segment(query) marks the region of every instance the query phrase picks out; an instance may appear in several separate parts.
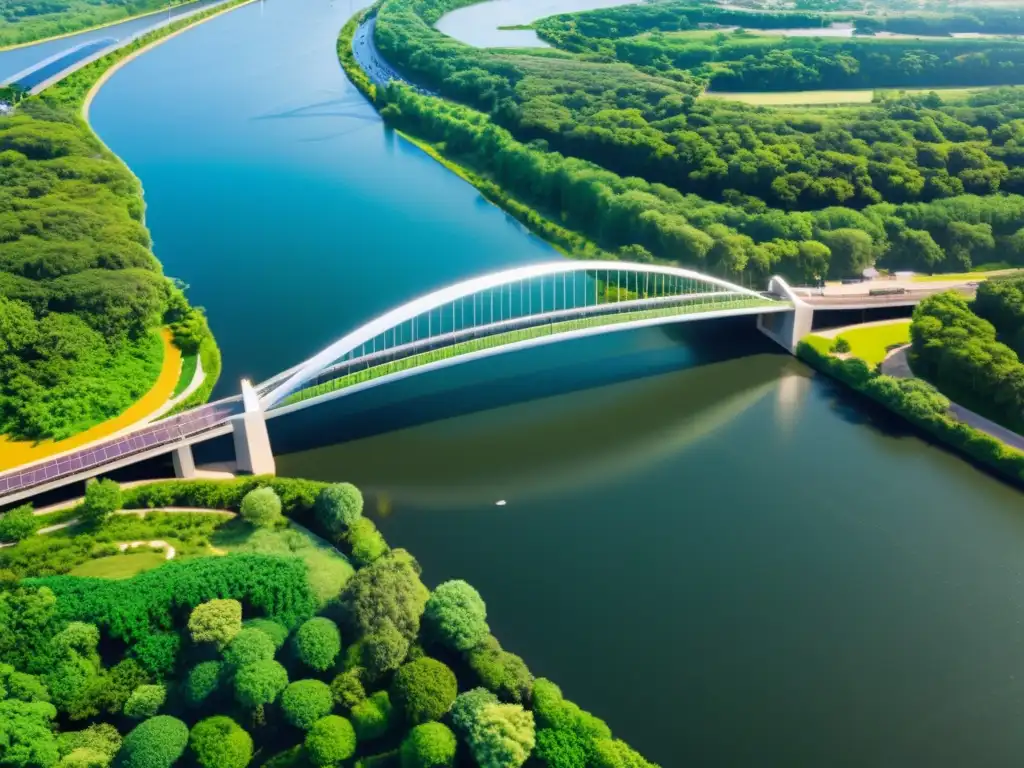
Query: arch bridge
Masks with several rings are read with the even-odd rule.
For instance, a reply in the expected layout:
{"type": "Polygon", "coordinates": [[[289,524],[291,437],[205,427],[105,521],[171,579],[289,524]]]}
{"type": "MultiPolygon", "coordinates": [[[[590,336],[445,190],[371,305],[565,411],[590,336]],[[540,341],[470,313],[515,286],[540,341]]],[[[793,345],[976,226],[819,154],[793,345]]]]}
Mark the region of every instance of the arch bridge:
{"type": "Polygon", "coordinates": [[[793,311],[789,296],[763,293],[691,270],[659,265],[621,262],[561,260],[515,268],[465,280],[421,296],[357,328],[306,361],[257,387],[260,405],[268,417],[399,378],[495,354],[576,337],[646,326],[718,317],[793,311]]]}

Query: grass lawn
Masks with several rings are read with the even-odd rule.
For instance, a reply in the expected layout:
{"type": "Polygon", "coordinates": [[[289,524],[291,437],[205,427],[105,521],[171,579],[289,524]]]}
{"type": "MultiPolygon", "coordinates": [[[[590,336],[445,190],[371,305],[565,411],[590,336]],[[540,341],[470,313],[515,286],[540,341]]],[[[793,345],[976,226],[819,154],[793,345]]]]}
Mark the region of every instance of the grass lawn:
{"type": "Polygon", "coordinates": [[[197,368],[198,354],[183,355],[180,375],[171,396],[173,398],[181,394],[189,385],[194,377],[197,368]]]}
{"type": "Polygon", "coordinates": [[[989,271],[977,271],[957,273],[952,273],[928,275],[915,275],[912,281],[919,282],[930,282],[961,279],[985,279],[997,276],[1014,275],[1024,273],[1024,269],[998,269],[989,271]]]}
{"type": "Polygon", "coordinates": [[[300,556],[308,566],[310,586],[320,603],[324,604],[336,596],[354,572],[353,566],[327,542],[301,526],[291,523],[285,528],[271,529],[256,529],[237,517],[219,528],[211,537],[211,544],[217,551],[300,556]]]}
{"type": "Polygon", "coordinates": [[[128,578],[144,571],[158,567],[167,562],[165,552],[147,551],[113,555],[95,559],[84,562],[72,569],[68,574],[73,576],[118,579],[128,578]]]}
{"type": "Polygon", "coordinates": [[[884,359],[889,348],[906,344],[910,342],[910,323],[909,319],[882,325],[874,325],[845,331],[838,336],[850,342],[851,349],[850,354],[863,360],[873,367],[884,359]]]}

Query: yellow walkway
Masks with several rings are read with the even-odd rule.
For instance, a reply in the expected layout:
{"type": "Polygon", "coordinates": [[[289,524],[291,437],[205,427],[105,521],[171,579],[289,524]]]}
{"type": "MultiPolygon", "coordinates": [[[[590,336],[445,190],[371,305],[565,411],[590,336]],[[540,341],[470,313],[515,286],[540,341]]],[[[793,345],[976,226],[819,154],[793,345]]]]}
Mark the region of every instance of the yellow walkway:
{"type": "Polygon", "coordinates": [[[172,337],[169,330],[163,329],[164,352],[163,367],[155,384],[148,393],[118,416],[71,437],[57,442],[50,440],[35,443],[31,441],[12,441],[0,435],[0,470],[8,469],[74,449],[120,432],[143,420],[170,399],[181,371],[182,360],[180,352],[171,342],[172,337]]]}

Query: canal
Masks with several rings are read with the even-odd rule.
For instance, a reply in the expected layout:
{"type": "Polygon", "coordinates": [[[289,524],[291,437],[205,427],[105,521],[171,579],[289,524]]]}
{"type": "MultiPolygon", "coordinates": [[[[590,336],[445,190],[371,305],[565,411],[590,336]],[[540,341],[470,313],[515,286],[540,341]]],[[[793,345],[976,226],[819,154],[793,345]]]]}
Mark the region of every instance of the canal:
{"type": "MultiPolygon", "coordinates": [[[[505,644],[664,768],[676,766],[1016,766],[1024,750],[1024,523],[1019,494],[950,455],[917,439],[770,347],[745,323],[684,328],[613,334],[461,366],[351,399],[347,417],[323,422],[320,448],[278,457],[280,473],[355,482],[367,490],[367,506],[391,542],[415,552],[430,584],[458,576],[478,586],[488,603],[492,628],[505,644]]],[[[167,273],[188,282],[192,300],[206,307],[226,360],[220,395],[234,392],[241,375],[263,378],[303,359],[346,330],[395,304],[461,277],[557,255],[444,169],[387,131],[339,70],[334,40],[354,6],[325,0],[264,0],[202,25],[131,62],[111,79],[92,104],[93,125],[143,180],[156,251],[167,273]]]]}

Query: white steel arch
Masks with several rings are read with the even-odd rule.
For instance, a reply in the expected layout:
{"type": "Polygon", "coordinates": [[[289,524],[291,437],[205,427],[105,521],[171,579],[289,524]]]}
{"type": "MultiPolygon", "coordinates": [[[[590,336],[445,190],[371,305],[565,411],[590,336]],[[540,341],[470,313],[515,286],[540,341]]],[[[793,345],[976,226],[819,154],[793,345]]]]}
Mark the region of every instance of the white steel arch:
{"type": "Polygon", "coordinates": [[[615,272],[664,276],[700,282],[714,287],[723,293],[735,294],[763,300],[766,296],[753,290],[688,269],[660,265],[613,261],[563,260],[534,264],[505,270],[465,280],[423,295],[381,315],[342,337],[314,356],[292,369],[289,376],[265,393],[261,399],[262,407],[269,408],[278,404],[291,394],[301,389],[338,360],[383,334],[434,310],[444,308],[459,300],[492,289],[519,284],[524,281],[570,273],[615,272]]]}

